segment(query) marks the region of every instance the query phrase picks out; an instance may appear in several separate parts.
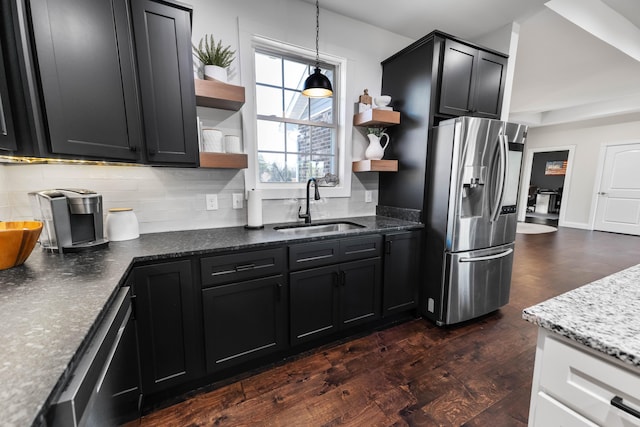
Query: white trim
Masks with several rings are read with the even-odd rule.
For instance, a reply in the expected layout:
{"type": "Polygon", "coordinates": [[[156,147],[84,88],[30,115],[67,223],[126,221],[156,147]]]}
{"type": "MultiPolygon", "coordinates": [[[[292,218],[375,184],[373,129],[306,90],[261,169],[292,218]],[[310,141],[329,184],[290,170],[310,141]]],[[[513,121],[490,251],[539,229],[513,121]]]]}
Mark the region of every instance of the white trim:
{"type": "Polygon", "coordinates": [[[588,230],[592,230],[592,229],[591,225],[587,223],[571,222],[563,222],[562,226],[564,227],[588,230]]]}
{"type": "MultiPolygon", "coordinates": [[[[246,46],[245,52],[249,52],[244,62],[249,67],[243,75],[245,79],[243,83],[247,93],[244,110],[243,131],[245,138],[245,149],[249,156],[249,167],[245,174],[245,186],[246,190],[255,188],[261,190],[263,199],[278,199],[305,198],[306,183],[290,184],[268,184],[260,183],[257,178],[257,149],[256,144],[257,138],[255,92],[255,75],[253,71],[255,67],[255,47],[261,47],[287,51],[307,59],[315,60],[315,51],[300,46],[278,41],[265,37],[253,34],[245,38],[249,40],[241,40],[241,45],[246,46]]],[[[346,120],[346,91],[344,85],[347,79],[347,59],[340,57],[320,52],[320,61],[336,66],[333,83],[334,91],[340,97],[336,100],[334,113],[337,121],[336,134],[338,166],[340,181],[339,185],[335,187],[320,187],[321,197],[351,197],[351,181],[352,177],[350,144],[347,144],[346,137],[347,131],[351,131],[351,122],[346,120]]]]}
{"type": "Polygon", "coordinates": [[[584,228],[578,223],[566,223],[565,218],[567,206],[566,205],[567,195],[570,194],[572,177],[573,173],[574,158],[576,145],[570,145],[568,146],[557,146],[530,148],[526,149],[526,156],[523,171],[523,175],[521,180],[522,184],[520,191],[520,199],[518,217],[518,221],[524,221],[526,216],[528,190],[530,185],[533,157],[535,153],[543,152],[568,151],[567,167],[566,171],[561,199],[561,204],[558,223],[558,226],[564,226],[576,228],[584,228]]]}
{"type": "Polygon", "coordinates": [[[600,190],[604,171],[604,165],[606,157],[606,152],[609,147],[640,144],[640,140],[624,140],[626,141],[610,142],[605,142],[601,143],[596,171],[596,178],[593,189],[590,209],[589,218],[590,229],[595,231],[595,224],[598,199],[597,194],[600,190]]]}

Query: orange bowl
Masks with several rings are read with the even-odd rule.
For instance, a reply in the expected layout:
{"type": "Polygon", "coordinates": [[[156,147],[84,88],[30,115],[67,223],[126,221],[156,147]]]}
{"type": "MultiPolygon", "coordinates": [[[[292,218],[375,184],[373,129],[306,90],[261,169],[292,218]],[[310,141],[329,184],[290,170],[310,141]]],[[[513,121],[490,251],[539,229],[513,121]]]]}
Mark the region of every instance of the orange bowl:
{"type": "Polygon", "coordinates": [[[15,221],[11,222],[0,222],[0,270],[6,269],[23,264],[30,255],[41,232],[43,226],[42,222],[36,221],[15,221]]]}

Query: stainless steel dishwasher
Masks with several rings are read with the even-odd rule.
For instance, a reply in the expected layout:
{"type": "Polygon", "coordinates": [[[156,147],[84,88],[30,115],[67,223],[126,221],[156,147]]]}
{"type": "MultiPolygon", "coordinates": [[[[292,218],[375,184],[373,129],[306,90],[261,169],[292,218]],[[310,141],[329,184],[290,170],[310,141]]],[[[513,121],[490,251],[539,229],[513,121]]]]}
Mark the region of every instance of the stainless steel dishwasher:
{"type": "Polygon", "coordinates": [[[53,426],[112,426],[136,416],[139,410],[140,396],[138,358],[136,342],[135,327],[133,323],[131,301],[129,295],[129,287],[124,287],[119,290],[115,299],[75,367],[67,384],[57,393],[47,414],[47,422],[53,426]]]}

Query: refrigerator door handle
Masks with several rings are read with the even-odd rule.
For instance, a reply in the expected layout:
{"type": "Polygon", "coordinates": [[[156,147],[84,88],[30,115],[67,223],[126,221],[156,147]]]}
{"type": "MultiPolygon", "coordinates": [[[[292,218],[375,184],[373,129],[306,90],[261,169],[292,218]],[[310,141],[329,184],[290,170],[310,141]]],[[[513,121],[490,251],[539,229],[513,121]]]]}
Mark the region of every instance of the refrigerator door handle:
{"type": "Polygon", "coordinates": [[[498,192],[499,196],[493,212],[492,212],[490,221],[493,222],[497,221],[500,213],[504,197],[505,184],[507,173],[507,161],[508,139],[506,135],[502,134],[498,136],[500,140],[499,146],[501,174],[498,185],[498,192]]]}
{"type": "Polygon", "coordinates": [[[513,248],[510,248],[505,251],[500,253],[486,256],[475,257],[471,258],[460,258],[459,261],[461,263],[482,261],[491,260],[504,257],[507,256],[513,252],[513,248]]]}

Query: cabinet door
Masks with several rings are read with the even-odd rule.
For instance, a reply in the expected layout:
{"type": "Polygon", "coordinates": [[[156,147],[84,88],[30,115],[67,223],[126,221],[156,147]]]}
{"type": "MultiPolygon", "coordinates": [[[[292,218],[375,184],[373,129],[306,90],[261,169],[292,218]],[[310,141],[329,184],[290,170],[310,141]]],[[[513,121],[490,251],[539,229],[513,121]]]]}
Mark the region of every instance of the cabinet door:
{"type": "Polygon", "coordinates": [[[7,75],[5,71],[4,55],[0,44],[0,153],[4,150],[14,151],[17,150],[17,146],[15,133],[13,125],[13,120],[9,97],[9,94],[7,80],[7,75]]]}
{"type": "Polygon", "coordinates": [[[443,63],[441,68],[439,113],[456,116],[460,116],[470,114],[473,110],[473,97],[476,82],[474,76],[474,72],[478,54],[478,50],[469,46],[447,39],[444,44],[445,46],[444,50],[443,63]]]}
{"type": "Polygon", "coordinates": [[[203,303],[205,348],[207,371],[211,372],[268,354],[283,348],[286,343],[286,322],[287,292],[284,276],[277,276],[213,287],[202,291],[203,303]]]}
{"type": "Polygon", "coordinates": [[[52,153],[113,159],[133,160],[138,158],[137,150],[141,143],[141,125],[132,48],[127,0],[96,0],[88,1],[66,0],[30,0],[33,33],[52,153]]]}
{"type": "Polygon", "coordinates": [[[338,296],[338,289],[340,273],[339,267],[335,265],[290,273],[290,337],[292,345],[301,343],[337,332],[339,325],[338,296]]]}
{"type": "Polygon", "coordinates": [[[474,106],[474,116],[500,119],[501,113],[502,103],[506,78],[507,58],[483,51],[479,51],[477,70],[476,86],[474,106]]]}
{"type": "Polygon", "coordinates": [[[341,328],[345,328],[354,326],[374,320],[381,316],[381,262],[379,258],[375,258],[341,264],[340,297],[340,314],[341,328]]]}
{"type": "Polygon", "coordinates": [[[139,417],[139,406],[141,394],[136,329],[133,317],[129,315],[112,357],[105,367],[104,379],[86,424],[93,426],[109,426],[118,425],[139,417]]]}
{"type": "Polygon", "coordinates": [[[136,314],[141,365],[142,389],[146,395],[184,382],[198,375],[200,347],[198,343],[195,296],[195,288],[192,278],[191,262],[187,260],[177,261],[138,267],[134,271],[135,278],[134,291],[137,314],[136,314]]]}
{"type": "Polygon", "coordinates": [[[420,231],[414,231],[385,235],[384,277],[383,286],[383,315],[389,315],[398,312],[406,311],[417,307],[420,275],[420,231]]]}
{"type": "Polygon", "coordinates": [[[132,2],[132,12],[144,123],[146,155],[151,163],[176,163],[197,165],[198,149],[195,91],[193,77],[191,37],[191,10],[174,5],[148,0],[137,0],[132,2]]]}

